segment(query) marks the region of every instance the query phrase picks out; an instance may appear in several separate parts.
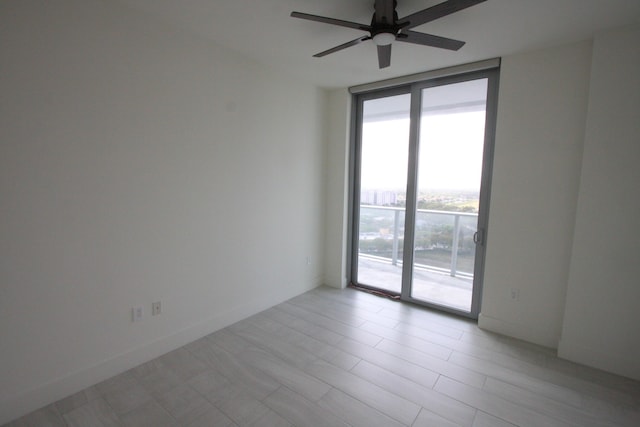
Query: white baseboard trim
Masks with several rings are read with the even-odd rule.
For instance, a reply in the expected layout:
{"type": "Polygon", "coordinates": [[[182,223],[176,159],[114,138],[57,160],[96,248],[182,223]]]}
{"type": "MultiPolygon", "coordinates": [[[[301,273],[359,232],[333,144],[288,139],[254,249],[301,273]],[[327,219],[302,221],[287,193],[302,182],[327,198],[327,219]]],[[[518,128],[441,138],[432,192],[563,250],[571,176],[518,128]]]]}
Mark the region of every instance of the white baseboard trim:
{"type": "Polygon", "coordinates": [[[316,283],[306,288],[295,292],[271,294],[265,297],[250,301],[172,334],[143,344],[126,352],[101,361],[89,367],[81,369],[37,387],[0,402],[0,426],[26,414],[43,407],[125,371],[185,345],[198,339],[312,289],[320,285],[316,283]]]}
{"type": "Polygon", "coordinates": [[[556,349],[558,340],[547,331],[538,329],[534,325],[530,325],[511,323],[480,313],[478,320],[478,326],[482,329],[511,337],[550,348],[556,349]]]}
{"type": "Polygon", "coordinates": [[[565,337],[561,337],[558,349],[558,356],[564,359],[591,367],[636,380],[640,380],[640,367],[639,358],[629,354],[623,354],[613,351],[607,347],[600,347],[596,348],[565,337]]]}

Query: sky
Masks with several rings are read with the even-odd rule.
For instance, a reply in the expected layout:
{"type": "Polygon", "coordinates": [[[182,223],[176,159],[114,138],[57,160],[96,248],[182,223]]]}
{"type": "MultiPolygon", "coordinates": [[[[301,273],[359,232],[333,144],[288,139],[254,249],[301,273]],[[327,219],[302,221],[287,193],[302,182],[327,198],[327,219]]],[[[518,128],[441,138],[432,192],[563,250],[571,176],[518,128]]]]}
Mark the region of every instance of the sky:
{"type": "MultiPolygon", "coordinates": [[[[419,172],[418,193],[430,190],[472,190],[479,191],[482,165],[482,155],[484,139],[485,111],[473,111],[447,114],[437,114],[423,115],[420,122],[419,155],[419,172]]],[[[409,118],[363,123],[362,149],[361,188],[367,190],[373,189],[386,190],[404,190],[406,186],[409,132],[409,118]]]]}

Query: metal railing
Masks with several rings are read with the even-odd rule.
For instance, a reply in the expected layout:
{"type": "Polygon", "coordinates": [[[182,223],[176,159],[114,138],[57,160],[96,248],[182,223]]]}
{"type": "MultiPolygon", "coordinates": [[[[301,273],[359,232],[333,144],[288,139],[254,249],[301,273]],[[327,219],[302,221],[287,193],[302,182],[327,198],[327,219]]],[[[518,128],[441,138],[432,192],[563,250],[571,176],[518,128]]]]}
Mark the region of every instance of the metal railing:
{"type": "MultiPolygon", "coordinates": [[[[478,213],[444,211],[423,209],[418,209],[416,217],[421,214],[427,214],[447,216],[452,217],[453,226],[451,246],[451,253],[450,266],[447,272],[453,277],[459,275],[468,276],[474,273],[470,273],[458,272],[458,255],[460,243],[461,221],[461,217],[478,217],[478,213]]],[[[399,243],[401,232],[400,222],[401,214],[405,212],[405,208],[401,207],[386,207],[371,205],[360,205],[360,209],[385,211],[386,212],[393,212],[392,241],[392,247],[390,260],[392,265],[396,266],[402,263],[398,260],[399,248],[399,243]]],[[[429,269],[441,271],[444,270],[439,267],[428,265],[417,265],[429,269]]],[[[362,233],[359,238],[362,240],[362,233]]]]}

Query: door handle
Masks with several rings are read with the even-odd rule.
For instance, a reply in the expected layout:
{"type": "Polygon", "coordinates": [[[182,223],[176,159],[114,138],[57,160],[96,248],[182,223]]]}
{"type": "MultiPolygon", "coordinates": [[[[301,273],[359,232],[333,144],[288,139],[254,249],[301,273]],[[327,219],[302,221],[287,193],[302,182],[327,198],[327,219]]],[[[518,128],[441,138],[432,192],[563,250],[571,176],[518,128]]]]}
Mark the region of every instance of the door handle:
{"type": "Polygon", "coordinates": [[[483,244],[484,240],[484,233],[482,229],[480,229],[476,231],[473,236],[473,240],[475,244],[483,244]]]}

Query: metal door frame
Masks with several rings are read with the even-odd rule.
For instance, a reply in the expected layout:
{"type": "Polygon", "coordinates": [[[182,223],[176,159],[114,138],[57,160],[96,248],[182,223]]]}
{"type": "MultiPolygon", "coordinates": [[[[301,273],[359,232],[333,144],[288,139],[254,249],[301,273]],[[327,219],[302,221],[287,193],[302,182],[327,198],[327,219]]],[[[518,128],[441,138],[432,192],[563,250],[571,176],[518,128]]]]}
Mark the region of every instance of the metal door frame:
{"type": "Polygon", "coordinates": [[[394,87],[353,94],[352,110],[350,155],[349,188],[350,208],[349,213],[350,235],[348,250],[351,284],[368,287],[357,283],[360,199],[360,185],[363,106],[365,101],[410,93],[411,97],[408,168],[405,216],[405,228],[403,258],[402,289],[398,295],[401,300],[433,308],[461,316],[477,319],[480,311],[484,272],[485,253],[488,235],[488,222],[498,97],[499,75],[499,67],[445,76],[394,87]],[[478,234],[480,238],[476,245],[472,301],[470,312],[419,300],[411,297],[411,290],[413,274],[414,245],[417,196],[417,177],[418,171],[421,100],[421,93],[423,89],[473,80],[487,78],[487,90],[483,160],[479,200],[478,225],[478,234]]]}

